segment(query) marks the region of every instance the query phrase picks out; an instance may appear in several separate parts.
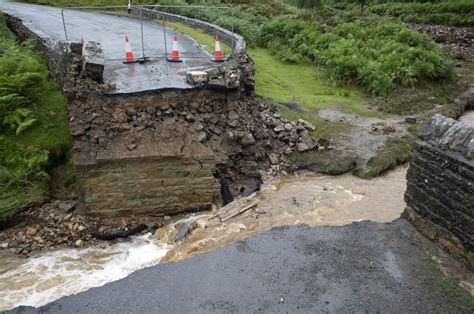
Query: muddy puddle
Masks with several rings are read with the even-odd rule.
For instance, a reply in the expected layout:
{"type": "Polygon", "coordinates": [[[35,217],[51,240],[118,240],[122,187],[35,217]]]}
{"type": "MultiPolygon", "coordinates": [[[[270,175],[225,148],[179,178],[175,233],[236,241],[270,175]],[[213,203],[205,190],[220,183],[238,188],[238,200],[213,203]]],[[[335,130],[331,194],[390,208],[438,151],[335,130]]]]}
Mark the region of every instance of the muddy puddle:
{"type": "Polygon", "coordinates": [[[242,198],[215,212],[194,214],[157,230],[154,235],[147,234],[104,248],[64,249],[42,253],[24,260],[14,256],[1,256],[0,275],[0,311],[23,305],[40,306],[64,296],[76,293],[120,279],[139,269],[160,263],[180,261],[201,253],[207,252],[278,226],[304,224],[311,226],[334,225],[344,225],[355,221],[368,220],[380,222],[388,222],[398,218],[404,208],[403,194],[406,188],[405,178],[407,167],[403,166],[381,177],[368,181],[349,175],[333,177],[305,173],[286,177],[263,184],[262,190],[247,198],[242,198]],[[177,243],[175,239],[187,235],[185,239],[177,243]]]}

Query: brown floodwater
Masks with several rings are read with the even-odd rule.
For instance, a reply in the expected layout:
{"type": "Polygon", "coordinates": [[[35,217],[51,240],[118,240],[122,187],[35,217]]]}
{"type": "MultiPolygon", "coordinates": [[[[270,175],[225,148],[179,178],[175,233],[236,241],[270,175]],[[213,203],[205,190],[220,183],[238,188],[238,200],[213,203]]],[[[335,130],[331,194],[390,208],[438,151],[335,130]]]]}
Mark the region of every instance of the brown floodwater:
{"type": "Polygon", "coordinates": [[[216,212],[210,212],[191,215],[157,230],[156,235],[146,234],[105,248],[93,247],[77,249],[69,248],[40,253],[27,259],[5,254],[1,255],[0,274],[0,310],[7,310],[20,305],[40,306],[63,296],[76,293],[120,279],[139,269],[160,263],[180,261],[202,253],[208,252],[278,226],[301,224],[313,226],[350,224],[355,221],[368,220],[379,222],[390,222],[399,217],[405,206],[403,195],[406,188],[406,166],[402,166],[378,178],[367,180],[360,179],[349,174],[340,176],[327,176],[304,173],[288,176],[264,183],[261,191],[249,197],[240,199],[216,212]],[[244,208],[250,204],[257,204],[249,210],[221,223],[214,216],[234,208],[244,208]],[[177,230],[176,226],[183,224],[191,225],[194,230],[184,241],[176,244],[174,240],[177,230]]]}

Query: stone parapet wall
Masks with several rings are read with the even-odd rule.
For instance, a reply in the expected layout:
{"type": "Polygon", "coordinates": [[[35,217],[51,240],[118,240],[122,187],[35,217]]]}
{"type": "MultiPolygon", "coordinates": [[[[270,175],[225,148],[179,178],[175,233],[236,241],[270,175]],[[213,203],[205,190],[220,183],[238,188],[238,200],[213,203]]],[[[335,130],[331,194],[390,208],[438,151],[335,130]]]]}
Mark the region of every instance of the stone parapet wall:
{"type": "MultiPolygon", "coordinates": [[[[82,81],[90,79],[95,82],[102,83],[104,66],[104,59],[102,50],[100,44],[91,42],[84,46],[82,43],[66,41],[56,40],[50,37],[34,27],[34,25],[14,16],[4,13],[8,27],[13,31],[20,40],[32,40],[36,49],[45,59],[55,81],[59,84],[66,90],[78,84],[78,80],[82,81]],[[83,75],[79,78],[80,73],[83,75]]],[[[92,84],[97,90],[98,84],[92,84]]],[[[106,89],[110,90],[111,86],[106,89]]]]}
{"type": "MultiPolygon", "coordinates": [[[[147,9],[143,9],[143,16],[150,18],[160,18],[167,21],[177,22],[181,22],[189,26],[203,30],[207,33],[215,36],[217,35],[224,42],[230,46],[234,48],[235,53],[240,53],[246,51],[246,43],[244,38],[240,35],[231,31],[214,24],[195,19],[190,18],[183,16],[160,11],[147,9]]],[[[223,14],[225,14],[226,10],[222,10],[223,14]]]]}
{"type": "Polygon", "coordinates": [[[465,261],[469,267],[474,268],[474,257],[473,253],[474,245],[474,127],[440,115],[436,115],[424,124],[416,141],[413,155],[407,175],[407,188],[405,199],[408,206],[404,214],[419,230],[431,239],[439,241],[449,252],[465,261]]]}

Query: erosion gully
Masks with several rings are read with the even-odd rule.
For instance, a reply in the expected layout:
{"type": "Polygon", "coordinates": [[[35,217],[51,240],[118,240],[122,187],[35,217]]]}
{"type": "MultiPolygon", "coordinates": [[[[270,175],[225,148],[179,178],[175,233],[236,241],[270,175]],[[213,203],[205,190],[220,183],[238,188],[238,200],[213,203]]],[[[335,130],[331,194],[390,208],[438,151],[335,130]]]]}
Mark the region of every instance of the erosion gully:
{"type": "Polygon", "coordinates": [[[120,279],[139,269],[161,263],[175,262],[189,258],[195,255],[210,251],[278,226],[286,225],[305,224],[313,226],[349,224],[354,221],[369,220],[380,222],[388,222],[398,218],[405,207],[403,197],[406,186],[405,176],[407,167],[402,166],[378,178],[368,181],[349,175],[333,177],[304,173],[292,175],[266,182],[262,186],[262,190],[249,197],[240,199],[229,205],[245,207],[249,204],[257,204],[251,209],[224,222],[209,223],[215,221],[215,213],[207,212],[190,215],[176,222],[171,222],[158,230],[153,234],[140,235],[105,248],[91,247],[78,249],[68,248],[39,253],[27,259],[11,255],[0,256],[2,262],[0,266],[0,310],[7,310],[20,305],[40,306],[66,295],[73,294],[120,279]],[[194,229],[183,241],[175,243],[177,226],[184,224],[192,225],[194,229]]]}

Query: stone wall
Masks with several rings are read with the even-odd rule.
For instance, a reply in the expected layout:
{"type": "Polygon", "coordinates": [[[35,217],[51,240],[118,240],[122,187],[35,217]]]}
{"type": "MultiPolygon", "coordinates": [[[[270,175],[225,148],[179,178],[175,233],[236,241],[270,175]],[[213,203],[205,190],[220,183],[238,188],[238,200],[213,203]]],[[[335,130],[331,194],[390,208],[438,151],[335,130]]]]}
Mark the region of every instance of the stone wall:
{"type": "MultiPolygon", "coordinates": [[[[217,25],[199,20],[160,11],[143,8],[143,16],[150,18],[159,18],[168,21],[177,22],[181,22],[185,24],[194,28],[198,28],[203,30],[208,33],[215,36],[219,36],[220,39],[231,47],[234,47],[234,51],[237,53],[244,51],[246,51],[246,43],[243,37],[229,30],[223,28],[217,25]]],[[[225,14],[226,10],[222,10],[223,14],[225,14]]]]}
{"type": "MultiPolygon", "coordinates": [[[[78,74],[82,75],[81,80],[90,80],[102,83],[104,64],[103,52],[99,43],[89,42],[85,45],[81,43],[75,42],[55,40],[34,27],[34,25],[14,16],[4,13],[7,25],[16,35],[21,41],[32,40],[36,49],[45,59],[55,81],[65,89],[78,84],[78,74]]],[[[108,86],[107,91],[114,87],[108,86]]],[[[97,84],[91,84],[95,86],[97,90],[97,84]]]]}
{"type": "Polygon", "coordinates": [[[411,222],[424,234],[431,239],[436,240],[453,255],[465,261],[470,268],[474,268],[474,257],[473,253],[474,245],[474,128],[452,119],[437,114],[430,120],[425,122],[415,143],[414,152],[407,175],[407,190],[405,196],[407,207],[403,215],[411,222]]]}
{"type": "Polygon", "coordinates": [[[43,56],[47,61],[54,78],[60,85],[65,85],[69,75],[68,70],[71,65],[76,62],[80,62],[80,55],[74,54],[72,50],[81,51],[82,49],[82,44],[77,43],[58,41],[51,38],[50,37],[34,27],[31,23],[26,22],[14,16],[4,13],[7,25],[17,36],[21,40],[32,40],[36,48],[43,56]]]}

